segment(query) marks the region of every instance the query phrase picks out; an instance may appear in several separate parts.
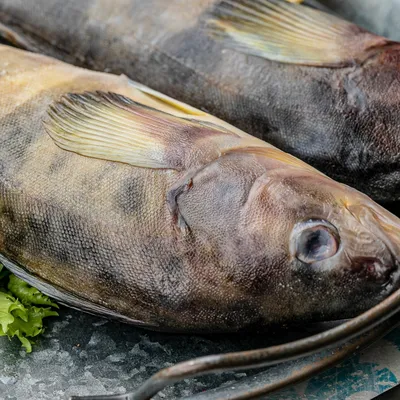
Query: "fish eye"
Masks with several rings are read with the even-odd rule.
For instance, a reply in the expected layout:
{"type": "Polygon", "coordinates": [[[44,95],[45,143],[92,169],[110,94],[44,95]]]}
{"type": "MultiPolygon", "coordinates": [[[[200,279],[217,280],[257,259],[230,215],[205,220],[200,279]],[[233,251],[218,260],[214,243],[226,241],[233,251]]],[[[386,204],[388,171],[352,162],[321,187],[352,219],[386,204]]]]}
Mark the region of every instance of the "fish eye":
{"type": "Polygon", "coordinates": [[[293,230],[291,244],[291,249],[296,258],[305,263],[310,264],[314,262],[321,261],[331,257],[335,255],[339,248],[339,236],[335,227],[327,221],[321,220],[308,220],[308,221],[297,224],[293,230]]]}

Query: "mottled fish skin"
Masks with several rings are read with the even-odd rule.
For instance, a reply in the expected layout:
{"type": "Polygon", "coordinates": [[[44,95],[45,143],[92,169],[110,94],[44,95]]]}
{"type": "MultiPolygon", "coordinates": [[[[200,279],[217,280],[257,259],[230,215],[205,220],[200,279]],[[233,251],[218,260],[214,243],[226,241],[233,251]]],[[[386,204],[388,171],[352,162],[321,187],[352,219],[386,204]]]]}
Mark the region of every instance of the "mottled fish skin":
{"type": "MultiPolygon", "coordinates": [[[[151,106],[162,108],[158,102],[133,88],[127,78],[101,74],[95,74],[53,60],[0,45],[0,125],[0,252],[48,282],[82,296],[88,295],[91,301],[155,326],[163,325],[162,312],[152,310],[162,305],[166,312],[165,320],[170,320],[177,312],[184,314],[192,294],[196,289],[192,283],[201,280],[201,276],[194,276],[179,256],[170,215],[165,203],[166,191],[178,177],[170,171],[154,171],[146,169],[136,169],[124,164],[108,163],[75,155],[59,149],[45,132],[42,123],[49,105],[62,94],[87,90],[109,90],[128,96],[151,106]]],[[[216,302],[209,307],[217,308],[216,302]]]]}
{"type": "Polygon", "coordinates": [[[230,50],[208,36],[204,29],[203,21],[218,0],[197,0],[190,5],[184,0],[121,0],[115,4],[105,0],[71,0],[67,2],[39,0],[29,5],[23,0],[0,0],[0,21],[25,32],[41,44],[40,51],[95,69],[122,73],[161,92],[203,109],[264,140],[302,159],[335,179],[355,187],[381,202],[400,200],[400,147],[399,124],[400,84],[399,73],[400,49],[395,46],[378,53],[367,62],[344,68],[319,68],[281,64],[230,50]]]}
{"type": "MultiPolygon", "coordinates": [[[[23,267],[30,275],[85,300],[85,310],[88,302],[155,329],[202,331],[232,331],[247,327],[301,320],[340,318],[356,314],[374,305],[398,286],[400,249],[398,242],[399,220],[357,191],[333,181],[307,165],[257,139],[199,111],[192,110],[191,118],[222,125],[235,139],[233,149],[193,171],[190,188],[178,194],[179,211],[190,230],[187,235],[178,225],[167,201],[169,192],[191,171],[168,169],[138,168],[128,164],[82,156],[58,147],[45,129],[49,108],[65,94],[92,91],[113,92],[165,111],[173,108],[136,88],[127,78],[84,70],[46,57],[0,45],[0,208],[0,253],[11,262],[23,267]],[[338,230],[341,242],[339,252],[318,267],[303,264],[288,251],[293,226],[311,218],[328,219],[338,230]]],[[[196,153],[199,160],[207,155],[210,139],[196,153]]]]}

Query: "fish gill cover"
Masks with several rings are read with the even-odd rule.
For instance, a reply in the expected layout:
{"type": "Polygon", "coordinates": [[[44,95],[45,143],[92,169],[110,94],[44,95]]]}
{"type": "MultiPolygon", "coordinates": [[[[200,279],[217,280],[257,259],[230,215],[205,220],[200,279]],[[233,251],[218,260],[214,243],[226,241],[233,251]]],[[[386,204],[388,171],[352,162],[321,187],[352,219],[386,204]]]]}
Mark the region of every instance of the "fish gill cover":
{"type": "Polygon", "coordinates": [[[53,309],[59,307],[49,298],[14,275],[10,273],[0,264],[0,336],[8,336],[11,340],[15,335],[29,354],[32,350],[33,339],[44,332],[43,318],[51,316],[58,316],[58,313],[53,309]]]}

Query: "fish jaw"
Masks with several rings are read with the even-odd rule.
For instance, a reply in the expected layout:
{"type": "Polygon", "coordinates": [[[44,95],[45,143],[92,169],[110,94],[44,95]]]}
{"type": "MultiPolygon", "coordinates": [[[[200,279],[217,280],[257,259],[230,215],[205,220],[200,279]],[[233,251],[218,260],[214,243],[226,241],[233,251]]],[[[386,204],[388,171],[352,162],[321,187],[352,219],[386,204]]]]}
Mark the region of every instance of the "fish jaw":
{"type": "Polygon", "coordinates": [[[374,226],[376,239],[384,244],[388,255],[385,262],[380,261],[375,272],[378,279],[383,276],[387,276],[385,283],[385,295],[390,293],[397,289],[400,285],[400,222],[398,218],[382,207],[372,202],[367,205],[357,204],[359,205],[352,205],[348,207],[349,212],[357,218],[363,226],[368,227],[374,226]]]}

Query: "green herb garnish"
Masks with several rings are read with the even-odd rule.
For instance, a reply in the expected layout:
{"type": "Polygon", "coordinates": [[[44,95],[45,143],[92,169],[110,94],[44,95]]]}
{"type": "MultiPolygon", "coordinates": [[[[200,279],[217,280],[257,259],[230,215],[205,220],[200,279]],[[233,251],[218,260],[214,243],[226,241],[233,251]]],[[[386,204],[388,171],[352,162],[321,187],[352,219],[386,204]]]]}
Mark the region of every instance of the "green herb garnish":
{"type": "Polygon", "coordinates": [[[53,302],[45,295],[39,291],[9,272],[0,264],[0,336],[8,336],[11,340],[15,335],[21,341],[22,345],[29,354],[32,350],[33,339],[44,332],[43,318],[51,316],[58,316],[58,313],[52,308],[58,308],[57,304],[53,302]]]}

